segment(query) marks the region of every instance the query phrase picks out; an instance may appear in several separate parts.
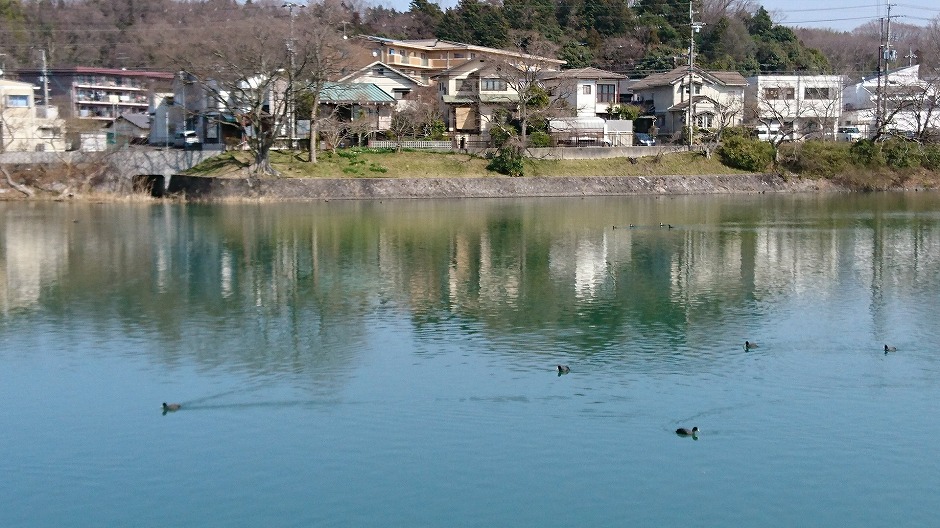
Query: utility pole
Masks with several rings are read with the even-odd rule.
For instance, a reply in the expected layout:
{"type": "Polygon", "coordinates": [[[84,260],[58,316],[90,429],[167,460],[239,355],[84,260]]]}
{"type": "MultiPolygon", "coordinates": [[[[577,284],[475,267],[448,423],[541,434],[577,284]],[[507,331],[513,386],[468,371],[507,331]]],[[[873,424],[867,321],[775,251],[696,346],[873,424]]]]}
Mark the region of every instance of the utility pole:
{"type": "Polygon", "coordinates": [[[281,6],[288,9],[290,18],[289,35],[289,39],[287,43],[287,49],[289,57],[288,84],[285,92],[288,135],[288,148],[293,150],[293,146],[295,131],[293,76],[295,67],[294,48],[294,9],[301,6],[293,2],[286,2],[281,6]]]}
{"type": "Polygon", "coordinates": [[[705,24],[694,20],[694,14],[692,0],[690,0],[689,5],[690,29],[689,64],[688,100],[687,119],[688,148],[691,152],[693,146],[694,110],[694,57],[695,53],[694,48],[694,38],[696,33],[698,33],[705,24]]]}
{"type": "Polygon", "coordinates": [[[891,19],[897,15],[891,16],[891,9],[896,4],[887,4],[887,16],[881,19],[883,40],[879,48],[878,67],[878,85],[876,107],[876,130],[880,133],[887,125],[886,121],[887,107],[887,91],[888,85],[889,63],[895,61],[897,57],[897,52],[891,48],[890,25],[891,19]],[[882,81],[882,75],[884,75],[884,81],[882,81]]]}
{"type": "Polygon", "coordinates": [[[49,98],[48,75],[46,57],[46,53],[45,49],[41,49],[42,76],[43,82],[43,100],[46,111],[48,116],[49,98]]]}

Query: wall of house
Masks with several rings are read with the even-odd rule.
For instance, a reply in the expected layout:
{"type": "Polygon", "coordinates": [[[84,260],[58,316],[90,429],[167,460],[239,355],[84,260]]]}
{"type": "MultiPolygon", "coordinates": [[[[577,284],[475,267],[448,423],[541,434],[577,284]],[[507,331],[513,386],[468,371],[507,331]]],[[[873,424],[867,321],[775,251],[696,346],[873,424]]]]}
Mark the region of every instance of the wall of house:
{"type": "Polygon", "coordinates": [[[65,121],[58,118],[58,111],[57,107],[35,106],[32,84],[4,80],[0,85],[0,150],[6,152],[21,151],[25,152],[44,151],[64,151],[66,147],[65,138],[65,121]]]}

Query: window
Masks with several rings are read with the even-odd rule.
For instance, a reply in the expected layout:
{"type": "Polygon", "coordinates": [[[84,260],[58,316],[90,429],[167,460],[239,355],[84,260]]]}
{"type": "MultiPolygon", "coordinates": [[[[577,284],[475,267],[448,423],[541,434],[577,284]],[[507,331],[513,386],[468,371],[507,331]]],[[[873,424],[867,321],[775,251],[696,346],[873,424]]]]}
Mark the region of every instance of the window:
{"type": "Polygon", "coordinates": [[[810,100],[825,100],[830,98],[830,89],[827,87],[807,87],[804,94],[804,98],[810,100]]]}
{"type": "Polygon", "coordinates": [[[507,87],[506,81],[501,79],[495,78],[486,78],[482,80],[482,84],[481,91],[505,91],[507,87]]]}
{"type": "Polygon", "coordinates": [[[713,124],[713,114],[707,113],[695,115],[695,123],[697,127],[704,129],[708,129],[712,128],[713,124]]]}
{"type": "Polygon", "coordinates": [[[459,84],[458,91],[468,91],[473,92],[475,87],[474,82],[469,79],[461,79],[459,84]]]}
{"type": "Polygon", "coordinates": [[[793,100],[795,96],[795,89],[792,87],[773,87],[764,89],[764,98],[767,100],[793,100]]]}
{"type": "Polygon", "coordinates": [[[585,95],[589,95],[592,93],[592,89],[591,85],[583,85],[582,89],[582,93],[585,95]]]}
{"type": "Polygon", "coordinates": [[[389,48],[388,53],[388,55],[393,56],[395,55],[395,49],[393,48],[389,48]]]}
{"type": "Polygon", "coordinates": [[[597,84],[597,93],[596,102],[614,102],[616,99],[616,86],[612,84],[597,84]]]}
{"type": "Polygon", "coordinates": [[[6,106],[12,108],[29,108],[29,95],[7,95],[6,106]]]}
{"type": "Polygon", "coordinates": [[[384,68],[378,67],[373,70],[373,74],[377,76],[383,76],[385,75],[385,71],[384,68]]]}

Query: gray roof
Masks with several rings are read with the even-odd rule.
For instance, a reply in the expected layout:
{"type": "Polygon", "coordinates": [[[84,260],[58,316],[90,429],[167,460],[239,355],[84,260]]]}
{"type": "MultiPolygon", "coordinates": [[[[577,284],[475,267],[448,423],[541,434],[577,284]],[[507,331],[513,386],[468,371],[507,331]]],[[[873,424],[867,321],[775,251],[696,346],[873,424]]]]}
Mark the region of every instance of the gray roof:
{"type": "Polygon", "coordinates": [[[123,113],[119,116],[137,127],[142,129],[149,130],[151,126],[150,122],[150,118],[147,114],[133,113],[123,113]]]}
{"type": "Polygon", "coordinates": [[[363,103],[380,104],[396,104],[397,100],[386,92],[373,83],[327,83],[320,92],[320,100],[321,104],[363,103]]]}
{"type": "MultiPolygon", "coordinates": [[[[633,90],[640,90],[654,87],[670,85],[680,81],[684,78],[689,75],[689,71],[688,66],[683,66],[664,73],[652,74],[632,85],[633,90]]],[[[728,86],[747,86],[747,81],[739,72],[725,71],[707,71],[694,67],[695,73],[717,84],[728,86]]]]}
{"type": "Polygon", "coordinates": [[[559,72],[552,72],[546,75],[546,78],[563,78],[586,79],[625,79],[626,75],[591,67],[580,68],[563,70],[559,72]]]}

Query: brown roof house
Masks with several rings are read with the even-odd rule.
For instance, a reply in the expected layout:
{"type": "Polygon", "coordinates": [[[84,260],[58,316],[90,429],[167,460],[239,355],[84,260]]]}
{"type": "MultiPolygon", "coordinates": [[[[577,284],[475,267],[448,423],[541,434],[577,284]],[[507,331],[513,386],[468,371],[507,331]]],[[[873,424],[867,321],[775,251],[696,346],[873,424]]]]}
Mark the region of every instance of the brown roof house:
{"type": "Polygon", "coordinates": [[[650,114],[655,116],[655,124],[660,135],[677,135],[682,133],[690,119],[697,128],[713,130],[740,125],[744,118],[744,90],[748,83],[742,75],[736,72],[703,70],[697,67],[691,71],[685,66],[667,72],[651,75],[633,84],[634,104],[644,106],[650,114]]]}

